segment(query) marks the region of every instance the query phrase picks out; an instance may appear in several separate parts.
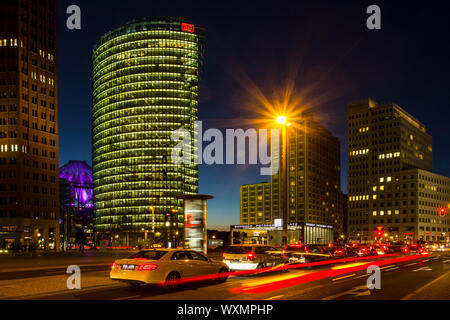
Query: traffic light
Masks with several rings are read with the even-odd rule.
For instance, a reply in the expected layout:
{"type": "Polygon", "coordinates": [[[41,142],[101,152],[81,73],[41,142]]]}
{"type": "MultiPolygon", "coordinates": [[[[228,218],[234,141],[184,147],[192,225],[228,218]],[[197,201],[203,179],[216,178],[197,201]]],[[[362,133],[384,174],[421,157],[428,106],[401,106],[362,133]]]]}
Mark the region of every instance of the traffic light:
{"type": "Polygon", "coordinates": [[[383,235],[383,231],[381,230],[377,230],[376,232],[376,236],[381,238],[383,235]]]}
{"type": "Polygon", "coordinates": [[[440,207],[440,214],[441,216],[445,216],[446,212],[446,208],[442,207],[441,209],[440,207]]]}

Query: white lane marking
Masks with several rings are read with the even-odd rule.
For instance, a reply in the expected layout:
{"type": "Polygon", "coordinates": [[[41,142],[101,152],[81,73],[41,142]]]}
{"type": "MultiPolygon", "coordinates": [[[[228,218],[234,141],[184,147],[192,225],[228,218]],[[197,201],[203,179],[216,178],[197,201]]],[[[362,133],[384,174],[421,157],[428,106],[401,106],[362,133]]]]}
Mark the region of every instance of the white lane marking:
{"type": "Polygon", "coordinates": [[[389,269],[383,270],[386,271],[392,271],[400,268],[398,267],[394,267],[389,269]]]}
{"type": "Polygon", "coordinates": [[[276,296],[269,298],[263,300],[272,300],[285,296],[283,295],[279,295],[277,296],[276,296]]]}
{"type": "Polygon", "coordinates": [[[432,271],[432,269],[428,267],[424,267],[417,269],[413,270],[413,272],[422,271],[432,271]]]}
{"type": "Polygon", "coordinates": [[[446,263],[450,262],[450,260],[447,260],[443,261],[443,263],[446,263]]]}
{"type": "Polygon", "coordinates": [[[423,262],[429,262],[431,260],[429,259],[425,259],[427,260],[423,260],[423,262]]]}
{"type": "Polygon", "coordinates": [[[409,266],[417,265],[417,263],[411,263],[409,264],[406,265],[409,266]]]}

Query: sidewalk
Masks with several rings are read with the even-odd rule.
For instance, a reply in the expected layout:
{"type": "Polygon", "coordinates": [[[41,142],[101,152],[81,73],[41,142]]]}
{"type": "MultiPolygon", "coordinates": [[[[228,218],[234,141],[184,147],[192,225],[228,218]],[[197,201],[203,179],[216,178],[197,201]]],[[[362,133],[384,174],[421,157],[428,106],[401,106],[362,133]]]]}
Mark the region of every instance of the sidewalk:
{"type": "Polygon", "coordinates": [[[74,264],[81,266],[85,266],[106,265],[112,263],[112,261],[126,257],[135,252],[130,250],[115,250],[106,252],[96,251],[86,251],[82,257],[78,251],[68,252],[38,252],[34,255],[26,254],[20,254],[15,256],[5,255],[0,256],[0,272],[23,271],[40,269],[63,268],[69,265],[74,264]]]}

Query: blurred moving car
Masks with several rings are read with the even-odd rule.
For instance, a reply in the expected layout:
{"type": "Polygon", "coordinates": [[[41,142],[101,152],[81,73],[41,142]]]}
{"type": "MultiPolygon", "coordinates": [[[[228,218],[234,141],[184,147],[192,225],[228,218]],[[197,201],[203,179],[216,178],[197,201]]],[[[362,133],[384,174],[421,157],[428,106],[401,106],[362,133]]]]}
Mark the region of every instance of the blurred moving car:
{"type": "Polygon", "coordinates": [[[280,250],[279,248],[271,246],[259,245],[232,245],[225,250],[222,255],[223,259],[222,261],[228,266],[230,270],[256,270],[268,267],[273,267],[287,262],[286,258],[279,254],[280,250]]]}
{"type": "Polygon", "coordinates": [[[343,246],[335,246],[331,244],[330,245],[312,244],[305,245],[303,244],[292,244],[285,247],[282,252],[286,257],[290,263],[308,263],[326,260],[328,259],[352,256],[356,256],[355,251],[351,248],[343,246]]]}
{"type": "MultiPolygon", "coordinates": [[[[219,261],[214,261],[203,254],[194,250],[180,249],[167,249],[157,249],[143,250],[124,259],[116,260],[111,267],[110,276],[112,280],[125,282],[133,286],[137,286],[143,284],[157,284],[167,282],[167,288],[171,289],[175,288],[179,279],[188,278],[199,276],[226,273],[230,271],[227,265],[219,261]]],[[[216,278],[218,282],[223,282],[227,280],[226,276],[216,278]]]]}
{"type": "Polygon", "coordinates": [[[374,247],[369,245],[357,244],[352,244],[352,245],[351,249],[354,251],[355,255],[359,257],[368,256],[373,256],[378,254],[374,247]]]}
{"type": "Polygon", "coordinates": [[[406,254],[421,254],[426,253],[426,252],[425,248],[418,244],[412,244],[405,246],[403,249],[403,253],[406,254]]]}

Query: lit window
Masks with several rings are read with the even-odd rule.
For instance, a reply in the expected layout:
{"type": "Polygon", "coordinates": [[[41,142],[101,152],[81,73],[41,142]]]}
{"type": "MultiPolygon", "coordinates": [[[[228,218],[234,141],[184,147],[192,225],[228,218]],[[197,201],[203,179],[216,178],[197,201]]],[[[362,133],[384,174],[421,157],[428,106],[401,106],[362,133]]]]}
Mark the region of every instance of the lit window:
{"type": "Polygon", "coordinates": [[[381,177],[380,180],[381,183],[384,182],[384,177],[381,177]]]}
{"type": "Polygon", "coordinates": [[[387,182],[391,182],[392,178],[391,177],[387,177],[387,182]]]}

